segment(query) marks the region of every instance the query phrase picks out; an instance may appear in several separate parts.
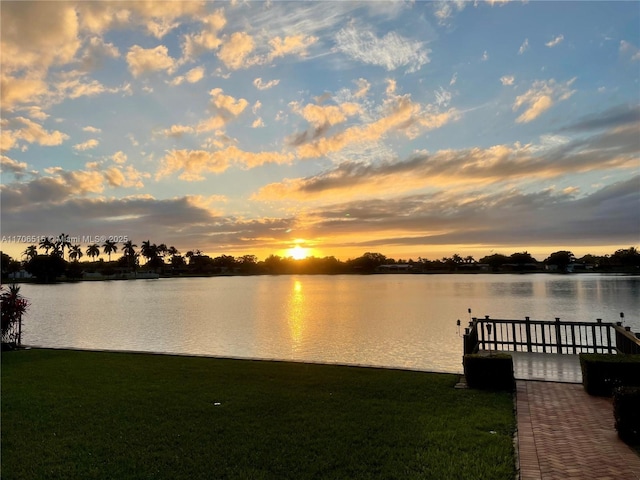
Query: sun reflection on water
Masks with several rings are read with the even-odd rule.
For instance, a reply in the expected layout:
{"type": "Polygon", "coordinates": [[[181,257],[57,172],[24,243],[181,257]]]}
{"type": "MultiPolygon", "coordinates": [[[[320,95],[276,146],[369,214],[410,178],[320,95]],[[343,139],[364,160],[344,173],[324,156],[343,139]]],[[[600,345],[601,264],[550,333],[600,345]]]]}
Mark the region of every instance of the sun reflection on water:
{"type": "Polygon", "coordinates": [[[305,317],[305,300],[301,281],[296,279],[293,284],[293,289],[290,295],[288,303],[287,315],[289,328],[292,341],[292,347],[294,351],[298,351],[302,344],[303,340],[305,317]]]}

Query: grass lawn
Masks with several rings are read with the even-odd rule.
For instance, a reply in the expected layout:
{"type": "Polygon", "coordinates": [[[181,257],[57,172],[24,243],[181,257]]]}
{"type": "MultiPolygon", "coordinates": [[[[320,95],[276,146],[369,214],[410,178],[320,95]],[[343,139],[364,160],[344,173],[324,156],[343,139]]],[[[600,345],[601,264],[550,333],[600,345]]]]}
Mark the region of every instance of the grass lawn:
{"type": "Polygon", "coordinates": [[[514,479],[515,473],[512,437],[515,426],[511,394],[453,389],[458,377],[453,375],[381,369],[293,363],[137,354],[46,350],[2,352],[2,459],[2,479],[15,479],[297,479],[514,479]]]}

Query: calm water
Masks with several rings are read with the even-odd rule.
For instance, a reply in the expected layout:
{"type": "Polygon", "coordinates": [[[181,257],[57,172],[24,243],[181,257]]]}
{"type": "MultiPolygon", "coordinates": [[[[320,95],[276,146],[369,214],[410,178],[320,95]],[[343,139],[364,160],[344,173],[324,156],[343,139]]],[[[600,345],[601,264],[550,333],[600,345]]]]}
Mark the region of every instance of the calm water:
{"type": "Polygon", "coordinates": [[[640,277],[588,275],[544,275],[456,275],[286,276],[222,277],[97,282],[51,285],[22,285],[22,291],[32,304],[25,319],[23,343],[40,346],[147,351],[326,362],[412,368],[448,372],[461,372],[462,341],[455,326],[458,318],[465,326],[469,320],[468,307],[476,317],[551,319],[590,321],[618,321],[621,310],[626,314],[625,323],[640,332],[640,277]]]}

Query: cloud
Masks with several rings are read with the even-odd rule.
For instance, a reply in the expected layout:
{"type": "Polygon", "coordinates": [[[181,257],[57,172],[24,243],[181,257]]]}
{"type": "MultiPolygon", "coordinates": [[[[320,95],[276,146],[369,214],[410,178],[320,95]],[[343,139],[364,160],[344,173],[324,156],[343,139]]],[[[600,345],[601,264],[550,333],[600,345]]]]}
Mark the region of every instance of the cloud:
{"type": "Polygon", "coordinates": [[[133,76],[137,77],[150,72],[160,71],[164,70],[168,73],[172,73],[175,68],[175,62],[173,58],[168,55],[168,50],[166,46],[160,45],[154,48],[145,49],[137,45],[133,45],[129,50],[126,56],[126,60],[130,71],[133,76]]]}
{"type": "Polygon", "coordinates": [[[436,106],[444,108],[448,108],[452,98],[451,92],[445,90],[441,86],[440,89],[434,92],[436,99],[436,106]]]}
{"type": "Polygon", "coordinates": [[[252,62],[247,60],[248,55],[254,51],[255,47],[255,43],[252,36],[244,32],[235,32],[229,37],[225,39],[218,53],[218,57],[225,65],[229,70],[236,70],[250,66],[252,62]]]}
{"type": "MultiPolygon", "coordinates": [[[[121,198],[68,198],[61,202],[51,203],[24,204],[12,210],[5,210],[3,204],[3,217],[7,218],[12,232],[16,234],[43,234],[60,229],[74,235],[94,236],[98,234],[113,235],[127,235],[136,243],[149,239],[153,242],[161,242],[177,246],[182,250],[204,246],[207,238],[213,233],[232,229],[232,220],[216,217],[210,210],[202,205],[202,199],[197,196],[185,196],[160,200],[146,195],[121,198]],[[195,245],[190,245],[191,238],[195,245]],[[203,232],[208,228],[209,232],[203,232]]],[[[7,233],[4,227],[2,233],[7,233]]]]}
{"type": "Polygon", "coordinates": [[[74,57],[80,47],[78,18],[73,4],[69,4],[54,2],[3,2],[0,20],[2,34],[0,42],[0,49],[2,53],[2,66],[4,74],[9,75],[19,71],[38,72],[39,78],[53,65],[59,65],[69,63],[74,57]]]}
{"type": "Polygon", "coordinates": [[[293,111],[301,116],[314,127],[318,129],[326,126],[330,126],[345,122],[349,116],[353,116],[361,112],[360,105],[353,103],[346,103],[339,105],[331,105],[325,106],[313,104],[308,104],[302,107],[295,102],[291,105],[293,111]]]}
{"type": "Polygon", "coordinates": [[[432,50],[424,47],[422,42],[406,39],[394,32],[389,32],[381,38],[376,37],[373,32],[363,29],[359,30],[352,24],[336,33],[336,48],[349,57],[360,62],[383,67],[388,71],[392,71],[402,67],[406,67],[406,72],[410,73],[418,71],[424,65],[430,62],[428,55],[432,50]]]}
{"type": "Polygon", "coordinates": [[[254,79],[253,84],[258,90],[264,90],[269,89],[279,84],[280,80],[279,79],[275,79],[267,82],[263,82],[262,78],[258,77],[258,78],[254,79]]]}
{"type": "Polygon", "coordinates": [[[100,133],[102,129],[91,126],[87,126],[82,128],[83,131],[91,133],[100,133]]]}
{"type": "Polygon", "coordinates": [[[27,173],[28,164],[24,162],[19,162],[1,154],[0,159],[1,172],[5,173],[9,173],[13,174],[18,177],[20,177],[27,173]]]}
{"type": "Polygon", "coordinates": [[[514,76],[510,75],[508,76],[504,76],[500,78],[502,85],[509,86],[514,84],[515,78],[514,76]]]}
{"type": "Polygon", "coordinates": [[[606,128],[619,127],[629,125],[636,125],[640,127],[640,104],[631,105],[629,104],[623,104],[611,108],[603,112],[599,112],[585,117],[568,126],[561,129],[560,132],[569,131],[580,132],[606,128]]]}
{"type": "Polygon", "coordinates": [[[564,35],[560,34],[553,39],[546,43],[544,44],[548,47],[551,48],[556,46],[561,43],[564,39],[564,35]]]}
{"type": "Polygon", "coordinates": [[[362,98],[366,96],[370,88],[370,82],[363,78],[359,78],[358,80],[354,81],[356,84],[358,88],[353,94],[354,98],[358,99],[362,98]]]}
{"type": "Polygon", "coordinates": [[[564,83],[558,83],[553,79],[546,81],[535,81],[531,88],[525,93],[517,97],[513,105],[513,111],[518,111],[522,106],[526,106],[526,110],[515,120],[519,123],[527,123],[535,119],[559,101],[563,101],[571,97],[576,91],[569,89],[576,79],[576,77],[564,83]]]}
{"type": "Polygon", "coordinates": [[[519,47],[518,54],[521,55],[526,51],[529,49],[529,43],[528,38],[524,40],[523,44],[519,47]]]}
{"type": "Polygon", "coordinates": [[[317,37],[298,34],[298,35],[283,37],[274,37],[269,41],[270,51],[267,59],[270,61],[276,58],[294,54],[301,56],[306,56],[308,47],[319,41],[317,37]]]}
{"type": "Polygon", "coordinates": [[[442,113],[432,106],[424,107],[411,101],[410,96],[405,95],[391,98],[385,103],[383,113],[378,119],[366,124],[352,126],[329,137],[321,137],[297,146],[297,153],[300,158],[315,158],[339,151],[352,144],[377,141],[391,131],[401,133],[412,139],[422,131],[434,129],[459,118],[459,114],[454,108],[442,113]]]}
{"type": "Polygon", "coordinates": [[[234,146],[211,152],[202,150],[171,150],[165,156],[156,177],[162,178],[182,170],[179,178],[187,181],[195,181],[204,180],[203,172],[222,173],[235,164],[245,168],[253,168],[268,163],[283,164],[292,162],[294,158],[293,154],[288,154],[276,152],[250,152],[244,151],[234,146]]]}
{"type": "Polygon", "coordinates": [[[55,95],[52,94],[52,101],[60,102],[67,98],[75,99],[85,96],[96,96],[105,93],[115,93],[123,91],[125,87],[119,87],[107,88],[95,79],[87,80],[84,73],[77,71],[72,71],[60,76],[63,78],[54,84],[55,91],[55,95]]]}
{"type": "Polygon", "coordinates": [[[126,162],[128,158],[126,154],[122,151],[117,152],[111,156],[111,159],[117,164],[121,164],[119,165],[126,163],[126,162]]]}
{"type": "Polygon", "coordinates": [[[20,142],[35,143],[42,146],[53,146],[60,145],[70,137],[62,132],[56,130],[52,131],[47,131],[39,124],[23,117],[16,117],[10,120],[3,119],[0,124],[2,127],[0,134],[0,146],[2,150],[10,150],[16,147],[20,146],[20,142]]]}
{"type": "Polygon", "coordinates": [[[323,232],[331,232],[336,245],[350,240],[349,245],[367,248],[392,245],[415,246],[468,244],[471,237],[475,245],[545,245],[570,244],[574,246],[600,244],[609,245],[612,241],[632,245],[637,239],[637,227],[634,223],[634,211],[640,207],[640,191],[637,186],[640,176],[580,197],[570,192],[547,189],[539,192],[525,193],[516,189],[508,189],[489,193],[472,190],[464,193],[441,191],[431,194],[398,197],[393,199],[360,200],[326,207],[309,216],[310,230],[317,235],[323,232]],[[366,241],[353,241],[365,237],[366,241]]]}
{"type": "Polygon", "coordinates": [[[454,13],[462,11],[466,6],[468,2],[465,0],[441,0],[433,3],[434,15],[437,19],[439,24],[443,25],[447,25],[452,17],[453,17],[454,13]]]}
{"type": "Polygon", "coordinates": [[[175,77],[169,84],[176,86],[181,84],[185,81],[189,83],[196,83],[201,80],[204,76],[205,71],[204,67],[200,66],[192,69],[185,73],[185,75],[175,77]]]}
{"type": "Polygon", "coordinates": [[[233,116],[236,117],[245,110],[248,104],[247,100],[243,98],[237,99],[231,96],[223,94],[223,90],[220,88],[216,88],[209,91],[213,105],[220,111],[227,112],[233,116]]]}
{"type": "Polygon", "coordinates": [[[105,59],[108,58],[120,58],[120,53],[118,48],[111,43],[105,43],[103,39],[99,37],[92,37],[87,41],[87,45],[83,49],[81,61],[82,65],[85,70],[93,70],[102,66],[105,59]]]}
{"type": "Polygon", "coordinates": [[[48,84],[38,77],[28,77],[18,78],[5,75],[3,71],[0,78],[0,97],[3,110],[12,110],[14,106],[25,103],[30,103],[36,101],[40,98],[45,96],[48,92],[48,84]]]}
{"type": "Polygon", "coordinates": [[[392,158],[374,163],[360,160],[345,161],[333,168],[315,175],[303,178],[289,179],[264,186],[253,198],[262,200],[295,199],[302,201],[330,198],[335,199],[340,195],[350,197],[404,193],[421,189],[476,185],[488,186],[502,183],[527,182],[534,177],[537,181],[588,172],[637,169],[637,157],[640,151],[636,136],[640,121],[633,119],[626,123],[612,122],[609,129],[586,138],[580,137],[574,140],[560,138],[552,142],[544,141],[537,145],[497,145],[487,148],[480,148],[441,150],[432,154],[419,152],[404,160],[392,158]]]}
{"type": "Polygon", "coordinates": [[[95,148],[99,145],[99,141],[95,139],[90,139],[82,143],[74,145],[73,149],[77,151],[84,151],[95,148]]]}
{"type": "Polygon", "coordinates": [[[621,40],[619,50],[621,55],[628,56],[632,62],[636,61],[640,61],[640,49],[631,43],[624,40],[621,40]]]}
{"type": "Polygon", "coordinates": [[[76,7],[82,28],[96,34],[101,34],[110,29],[119,28],[130,25],[135,26],[142,26],[149,33],[157,38],[161,38],[169,32],[179,26],[181,18],[198,19],[203,15],[203,2],[171,2],[137,1],[135,2],[78,2],[76,7]]]}
{"type": "Polygon", "coordinates": [[[201,32],[194,34],[185,34],[182,46],[183,56],[188,60],[192,60],[205,52],[215,50],[222,44],[222,40],[218,37],[218,33],[226,24],[226,19],[223,10],[220,9],[208,16],[203,21],[205,27],[201,32]]]}

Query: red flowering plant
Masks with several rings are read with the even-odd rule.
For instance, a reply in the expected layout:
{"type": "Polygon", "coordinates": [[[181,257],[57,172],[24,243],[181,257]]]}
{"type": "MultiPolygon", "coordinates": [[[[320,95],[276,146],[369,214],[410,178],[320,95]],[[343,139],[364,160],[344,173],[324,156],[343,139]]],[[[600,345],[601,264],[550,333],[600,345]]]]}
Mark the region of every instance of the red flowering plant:
{"type": "Polygon", "coordinates": [[[13,284],[8,289],[0,285],[1,325],[2,345],[14,348],[21,344],[21,331],[22,317],[29,307],[29,303],[20,293],[20,286],[13,284]]]}

